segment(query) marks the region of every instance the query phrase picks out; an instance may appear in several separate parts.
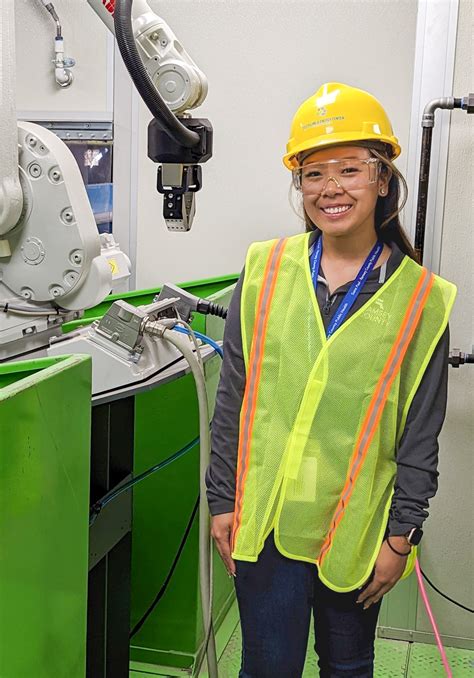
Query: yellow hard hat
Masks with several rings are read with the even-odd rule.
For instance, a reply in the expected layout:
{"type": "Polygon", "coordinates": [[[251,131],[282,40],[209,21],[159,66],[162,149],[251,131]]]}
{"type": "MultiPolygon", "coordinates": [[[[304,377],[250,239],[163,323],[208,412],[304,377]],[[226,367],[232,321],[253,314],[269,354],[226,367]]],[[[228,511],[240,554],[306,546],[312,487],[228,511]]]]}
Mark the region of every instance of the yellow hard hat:
{"type": "Polygon", "coordinates": [[[298,166],[297,155],[304,151],[339,144],[374,140],[388,144],[392,149],[391,159],[397,158],[401,151],[398,140],[394,135],[390,121],[380,102],[367,92],[341,83],[326,83],[321,86],[318,91],[300,106],[293,120],[286,154],[282,161],[290,170],[298,166]]]}

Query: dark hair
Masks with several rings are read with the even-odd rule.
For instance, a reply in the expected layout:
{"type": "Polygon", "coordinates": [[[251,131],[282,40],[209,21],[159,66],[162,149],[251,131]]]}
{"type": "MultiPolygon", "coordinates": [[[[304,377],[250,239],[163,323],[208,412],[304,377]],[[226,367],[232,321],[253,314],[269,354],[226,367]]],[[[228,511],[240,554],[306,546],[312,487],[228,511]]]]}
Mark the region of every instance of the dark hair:
{"type": "MultiPolygon", "coordinates": [[[[378,158],[382,165],[381,172],[390,173],[387,196],[378,196],[375,211],[375,229],[379,239],[388,244],[392,242],[396,244],[402,252],[417,262],[420,260],[411,244],[399,219],[399,215],[406,202],[408,190],[404,177],[391,161],[390,156],[390,147],[380,144],[357,142],[357,145],[367,147],[373,156],[378,158]],[[403,196],[400,202],[400,195],[403,196]]],[[[310,218],[303,207],[305,227],[307,232],[319,230],[310,218]]]]}

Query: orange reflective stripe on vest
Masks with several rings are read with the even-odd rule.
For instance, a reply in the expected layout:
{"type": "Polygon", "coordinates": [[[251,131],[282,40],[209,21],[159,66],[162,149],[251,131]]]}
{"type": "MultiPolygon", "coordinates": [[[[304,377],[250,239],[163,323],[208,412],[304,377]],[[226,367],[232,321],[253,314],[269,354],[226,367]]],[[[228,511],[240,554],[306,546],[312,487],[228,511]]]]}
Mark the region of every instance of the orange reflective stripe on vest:
{"type": "Polygon", "coordinates": [[[318,560],[320,565],[331,546],[334,533],[343,515],[350,498],[352,490],[377,427],[391,386],[401,366],[402,362],[419,321],[423,309],[434,281],[434,275],[428,273],[427,269],[423,268],[420,279],[414,292],[398,334],[378,383],[361,429],[349,468],[348,476],[327,537],[321,549],[318,560]]]}
{"type": "Polygon", "coordinates": [[[256,311],[256,323],[249,363],[248,374],[242,407],[241,422],[241,432],[239,443],[237,471],[236,501],[232,542],[234,543],[240,526],[243,495],[249,460],[250,443],[255,413],[265,340],[268,322],[268,318],[279,269],[284,249],[287,239],[280,239],[274,243],[267,261],[256,311]]]}

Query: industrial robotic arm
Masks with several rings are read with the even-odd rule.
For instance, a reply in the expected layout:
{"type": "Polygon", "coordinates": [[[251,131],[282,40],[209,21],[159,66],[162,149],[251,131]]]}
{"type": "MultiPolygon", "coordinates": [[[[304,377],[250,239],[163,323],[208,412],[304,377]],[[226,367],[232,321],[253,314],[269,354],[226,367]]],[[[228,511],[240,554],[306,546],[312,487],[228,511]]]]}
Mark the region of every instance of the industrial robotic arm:
{"type": "Polygon", "coordinates": [[[163,196],[163,214],[168,230],[188,231],[191,227],[195,211],[195,195],[202,185],[201,165],[212,156],[212,126],[208,120],[190,117],[188,111],[200,105],[207,95],[207,79],[184,49],[166,22],[152,11],[146,0],[86,0],[115,35],[124,62],[142,98],[153,116],[148,131],[148,155],[154,162],[159,163],[157,175],[157,189],[163,196]]]}
{"type": "MultiPolygon", "coordinates": [[[[212,155],[212,128],[208,120],[184,117],[186,109],[194,107],[204,100],[207,90],[206,80],[164,21],[154,14],[145,1],[120,0],[114,3],[87,0],[107,25],[113,29],[125,64],[141,96],[154,117],[149,126],[148,135],[148,156],[159,163],[157,187],[164,196],[164,214],[168,227],[177,230],[189,230],[194,212],[195,193],[201,186],[201,164],[212,155]]],[[[147,322],[159,320],[161,312],[167,314],[171,305],[182,322],[188,319],[187,313],[182,314],[182,294],[181,290],[168,288],[165,297],[160,297],[159,306],[134,308],[116,301],[101,321],[80,329],[53,342],[48,350],[48,356],[64,353],[87,353],[93,356],[93,393],[102,393],[146,380],[160,368],[172,362],[178,357],[175,349],[159,344],[143,330],[147,322]]],[[[200,311],[219,314],[219,309],[205,308],[201,303],[200,311]]]]}
{"type": "MultiPolygon", "coordinates": [[[[176,115],[198,106],[203,102],[207,94],[207,79],[187,53],[166,22],[154,13],[145,0],[135,0],[132,6],[133,33],[141,59],[155,87],[170,110],[176,115]]],[[[55,53],[56,57],[54,61],[56,82],[62,87],[70,86],[73,80],[71,68],[75,65],[75,60],[64,56],[62,44],[63,40],[61,23],[52,0],[39,0],[51,15],[56,25],[55,53]]],[[[115,6],[119,4],[116,0],[87,0],[91,6],[111,32],[115,34],[114,19],[115,6]]]]}
{"type": "Polygon", "coordinates": [[[2,25],[0,94],[2,101],[0,112],[0,137],[2,148],[0,160],[0,362],[46,345],[61,323],[79,316],[83,309],[95,305],[109,294],[112,286],[112,272],[107,259],[101,252],[101,242],[79,169],[69,149],[56,135],[37,124],[16,121],[15,80],[14,2],[0,2],[0,20],[2,25]]]}
{"type": "MultiPolygon", "coordinates": [[[[152,11],[146,0],[136,0],[131,4],[134,36],[140,56],[153,84],[170,110],[177,116],[202,104],[208,92],[207,79],[195,64],[166,22],[152,11]]],[[[115,36],[114,12],[119,2],[103,0],[86,0],[115,36]]]]}
{"type": "MultiPolygon", "coordinates": [[[[36,350],[46,345],[61,323],[79,317],[84,309],[96,305],[110,293],[112,286],[110,247],[102,248],[80,173],[68,148],[50,131],[34,123],[19,122],[16,144],[15,73],[12,67],[3,69],[1,83],[4,105],[0,114],[0,130],[3,148],[0,171],[0,361],[36,350]]],[[[87,0],[91,6],[114,33],[126,65],[135,84],[154,117],[149,126],[148,154],[158,164],[157,190],[164,195],[164,216],[169,230],[190,230],[195,209],[195,193],[201,188],[201,165],[212,156],[212,128],[209,121],[190,117],[186,111],[202,104],[207,92],[207,81],[166,23],[152,11],[145,0],[87,0]]],[[[14,64],[14,3],[1,3],[2,24],[6,29],[2,40],[3,64],[14,64]]],[[[121,252],[121,272],[130,264],[121,252]]]]}

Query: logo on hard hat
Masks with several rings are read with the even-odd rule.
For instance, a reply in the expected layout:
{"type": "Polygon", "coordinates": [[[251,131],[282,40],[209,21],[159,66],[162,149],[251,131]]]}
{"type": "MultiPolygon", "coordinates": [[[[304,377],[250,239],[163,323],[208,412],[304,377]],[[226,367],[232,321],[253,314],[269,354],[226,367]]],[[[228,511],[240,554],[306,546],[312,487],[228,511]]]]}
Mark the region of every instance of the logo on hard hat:
{"type": "Polygon", "coordinates": [[[327,109],[324,107],[318,107],[317,110],[318,115],[323,116],[325,116],[327,113],[327,109]]]}

